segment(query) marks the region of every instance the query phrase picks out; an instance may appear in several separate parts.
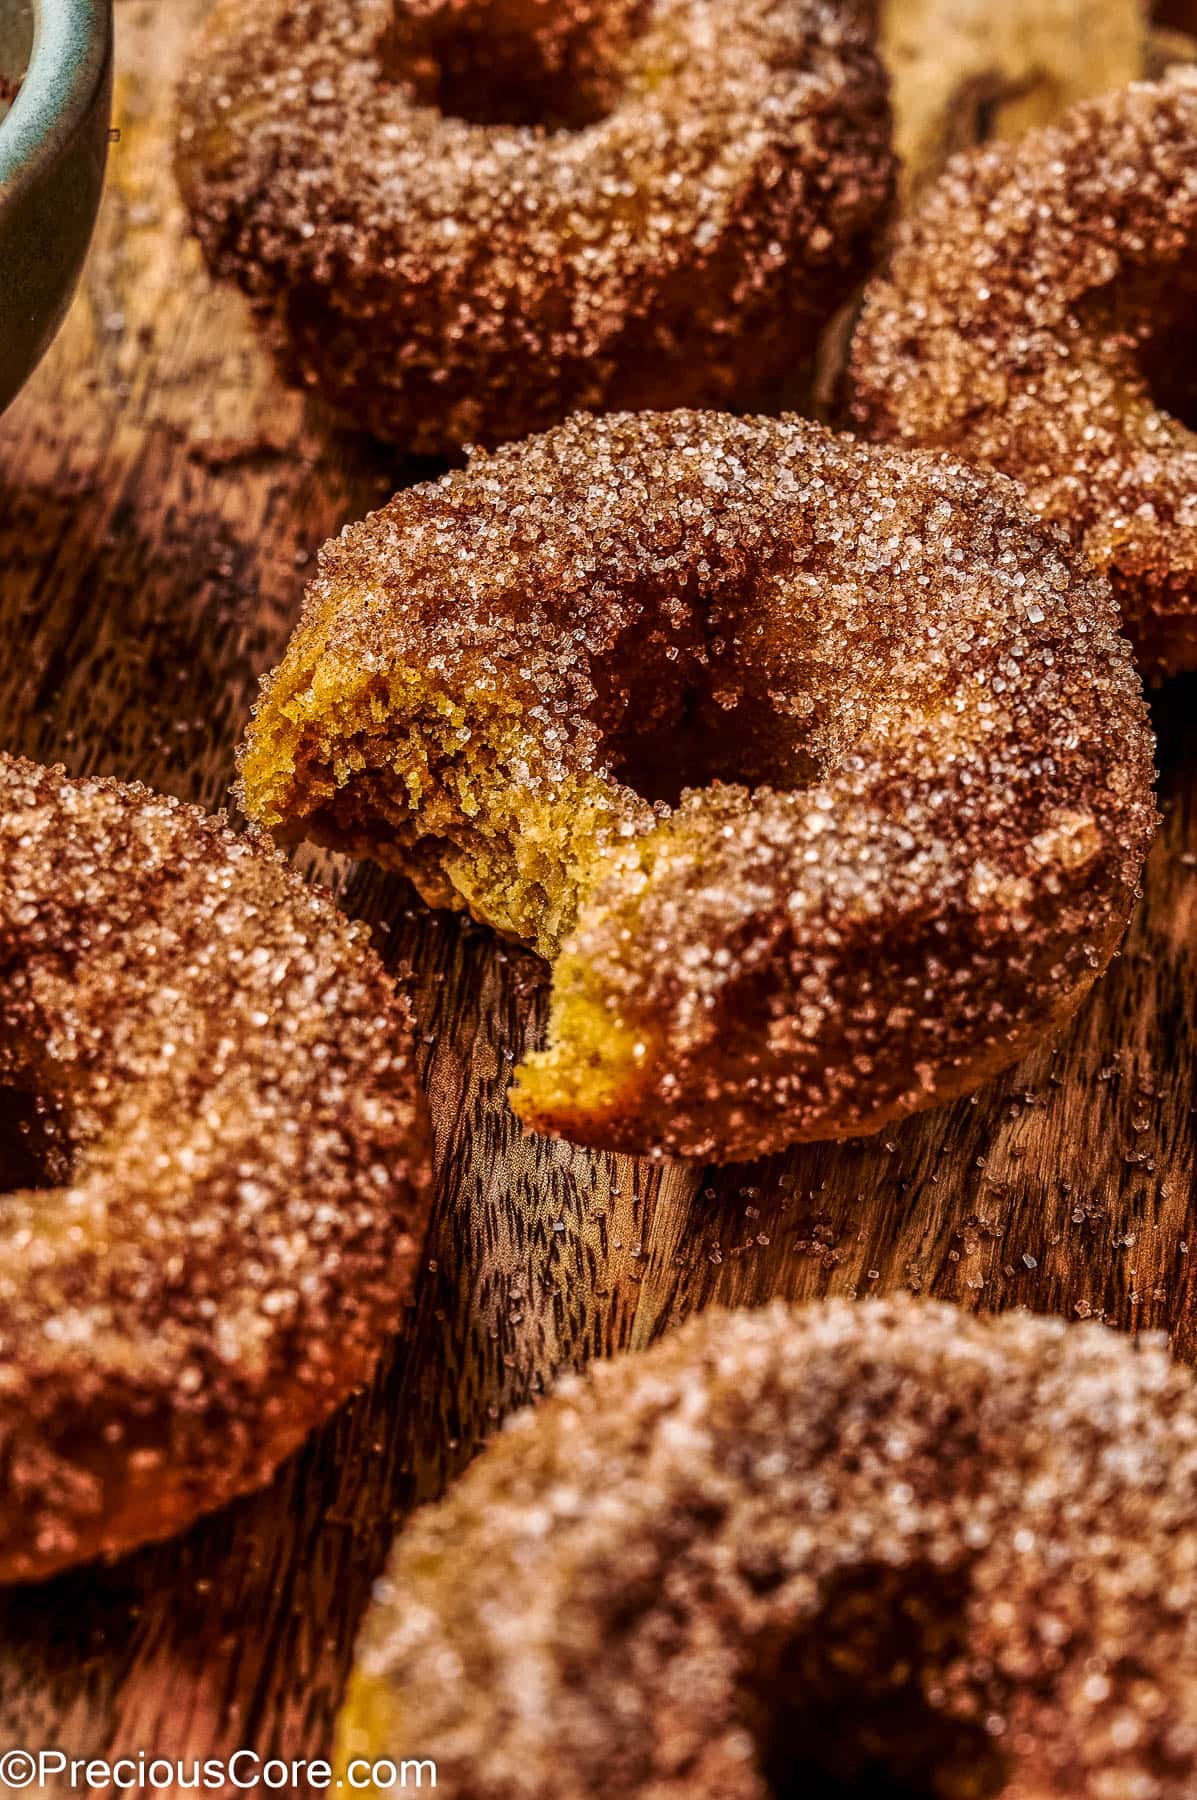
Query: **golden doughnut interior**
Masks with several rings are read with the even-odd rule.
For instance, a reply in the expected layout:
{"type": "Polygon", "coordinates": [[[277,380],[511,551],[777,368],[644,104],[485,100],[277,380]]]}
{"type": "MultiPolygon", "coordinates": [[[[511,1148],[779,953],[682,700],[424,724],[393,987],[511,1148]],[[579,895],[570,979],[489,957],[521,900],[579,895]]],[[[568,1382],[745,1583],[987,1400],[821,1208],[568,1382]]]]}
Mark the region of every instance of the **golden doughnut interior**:
{"type": "Polygon", "coordinates": [[[531,727],[525,705],[493,683],[447,681],[430,666],[393,668],[368,681],[301,635],[278,677],[271,710],[245,745],[241,776],[256,818],[272,828],[285,827],[297,773],[305,790],[304,809],[322,836],[409,872],[431,903],[461,907],[553,958],[576,921],[580,899],[616,867],[632,869],[647,854],[638,841],[674,811],[684,791],[721,783],[801,789],[825,775],[872,709],[889,661],[866,659],[854,669],[814,650],[812,630],[792,610],[772,629],[757,616],[756,582],[749,579],[739,593],[723,595],[721,623],[651,590],[640,598],[653,623],[635,626],[603,666],[587,726],[592,749],[585,762],[554,763],[552,697],[531,727]],[[303,742],[304,768],[295,770],[296,741],[303,742]]]}
{"type": "MultiPolygon", "coordinates": [[[[258,821],[284,830],[296,780],[295,744],[304,745],[303,806],[315,835],[408,873],[431,905],[459,906],[555,962],[550,1048],[525,1060],[512,1101],[521,1112],[575,1102],[582,1091],[596,1110],[615,1103],[655,1044],[651,1024],[624,1022],[585,956],[562,951],[584,904],[603,883],[629,884],[650,875],[656,847],[708,831],[714,782],[730,815],[744,813],[756,788],[804,789],[828,775],[884,699],[892,659],[885,651],[855,660],[822,645],[793,588],[782,611],[763,603],[756,573],[722,595],[719,615],[650,589],[639,597],[645,613],[602,667],[590,721],[591,755],[553,766],[551,700],[532,730],[524,707],[497,687],[444,682],[431,667],[392,669],[368,681],[301,635],[276,679],[272,706],[244,747],[241,778],[258,821]],[[697,809],[677,810],[684,792],[695,792],[697,809]]],[[[908,732],[918,717],[908,713],[893,729],[908,732]]]]}

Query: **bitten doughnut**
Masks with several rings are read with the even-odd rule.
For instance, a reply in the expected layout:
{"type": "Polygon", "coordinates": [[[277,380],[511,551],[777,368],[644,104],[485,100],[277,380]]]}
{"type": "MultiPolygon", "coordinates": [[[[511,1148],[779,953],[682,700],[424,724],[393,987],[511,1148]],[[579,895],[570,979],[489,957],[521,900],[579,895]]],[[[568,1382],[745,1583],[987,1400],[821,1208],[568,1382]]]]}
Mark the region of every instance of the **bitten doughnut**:
{"type": "Polygon", "coordinates": [[[341,1729],[340,1760],[431,1756],[445,1800],[762,1800],[836,1794],[933,1796],[942,1800],[1189,1800],[1197,1788],[1197,1578],[1192,1545],[1197,1486],[1197,1385],[1159,1346],[1138,1345],[1105,1329],[1013,1314],[977,1320],[945,1305],[898,1300],[703,1314],[645,1354],[596,1365],[536,1410],[519,1415],[440,1504],[422,1513],[400,1540],[363,1631],[341,1729]]]}
{"type": "Polygon", "coordinates": [[[1057,125],[957,159],[898,235],[891,266],[868,293],[851,355],[852,417],[869,435],[903,444],[937,445],[1004,470],[1021,481],[1035,510],[1069,530],[1091,560],[1109,575],[1145,672],[1152,676],[1197,666],[1197,395],[1192,329],[1197,307],[1197,73],[1186,69],[1157,84],[1141,83],[1075,108],[1057,125]]]}
{"type": "Polygon", "coordinates": [[[184,197],[211,267],[245,287],[292,376],[319,388],[353,422],[418,452],[443,453],[467,441],[492,443],[552,424],[572,410],[676,404],[765,404],[812,354],[819,327],[868,269],[890,203],[893,173],[885,76],[854,0],[548,0],[262,0],[221,0],[184,79],[178,164],[184,197]]]}
{"type": "Polygon", "coordinates": [[[934,457],[864,446],[801,421],[684,413],[577,419],[398,497],[325,548],[303,619],[260,701],[240,759],[247,812],[282,836],[309,836],[407,871],[433,905],[461,906],[555,960],[549,1048],[520,1069],[513,1102],[525,1122],[590,1144],[725,1159],[753,1156],[798,1139],[856,1134],[976,1085],[1072,1012],[1119,942],[1152,826],[1152,746],[1142,695],[1106,584],[1026,508],[1011,482],[934,457]]]}
{"type": "Polygon", "coordinates": [[[69,780],[62,772],[0,755],[0,1190],[0,1247],[0,1581],[43,1576],[70,1563],[166,1535],[260,1481],[369,1372],[409,1293],[430,1203],[426,1135],[406,1011],[357,929],[265,848],[188,805],[109,780],[69,780]]]}

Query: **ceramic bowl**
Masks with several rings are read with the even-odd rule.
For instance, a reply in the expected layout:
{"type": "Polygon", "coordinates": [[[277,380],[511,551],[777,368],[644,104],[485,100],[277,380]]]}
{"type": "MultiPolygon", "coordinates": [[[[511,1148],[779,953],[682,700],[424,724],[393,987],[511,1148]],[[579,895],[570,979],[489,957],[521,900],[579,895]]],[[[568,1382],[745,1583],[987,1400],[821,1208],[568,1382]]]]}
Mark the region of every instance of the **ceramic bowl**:
{"type": "Polygon", "coordinates": [[[112,0],[0,0],[0,409],[7,405],[46,350],[64,315],[76,285],[92,233],[100,197],[109,139],[112,62],[112,0]]]}

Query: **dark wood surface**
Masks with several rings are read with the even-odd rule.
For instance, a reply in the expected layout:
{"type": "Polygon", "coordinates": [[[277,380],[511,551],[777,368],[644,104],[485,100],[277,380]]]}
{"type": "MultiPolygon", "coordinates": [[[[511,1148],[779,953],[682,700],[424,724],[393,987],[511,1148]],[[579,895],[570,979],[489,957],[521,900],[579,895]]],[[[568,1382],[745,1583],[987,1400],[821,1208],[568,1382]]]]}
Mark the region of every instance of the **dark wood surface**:
{"type": "MultiPolygon", "coordinates": [[[[915,1288],[976,1308],[1018,1305],[1170,1333],[1178,1354],[1197,1360],[1193,1197],[1197,1115],[1197,685],[1190,680],[1157,695],[1164,821],[1124,951],[1066,1036],[981,1094],[868,1142],[802,1149],[757,1167],[704,1171],[600,1157],[521,1136],[503,1101],[511,1065],[542,1025],[544,986],[540,965],[477,928],[427,912],[396,879],[324,862],[349,907],[375,923],[388,962],[415,1000],[436,1134],[438,1197],[423,1276],[407,1328],[372,1384],[282,1471],[270,1489],[207,1520],[179,1541],[0,1597],[0,1745],[59,1746],[74,1754],[222,1755],[241,1745],[291,1757],[325,1752],[357,1624],[397,1523],[414,1502],[435,1495],[512,1407],[544,1390],[561,1367],[651,1340],[698,1306],[915,1288]]],[[[117,142],[96,246],[67,327],[38,375],[0,424],[0,744],[73,769],[133,776],[213,807],[223,802],[257,674],[279,657],[317,544],[420,471],[328,424],[274,378],[236,295],[210,287],[186,233],[170,175],[171,87],[202,0],[118,0],[117,142]]]]}

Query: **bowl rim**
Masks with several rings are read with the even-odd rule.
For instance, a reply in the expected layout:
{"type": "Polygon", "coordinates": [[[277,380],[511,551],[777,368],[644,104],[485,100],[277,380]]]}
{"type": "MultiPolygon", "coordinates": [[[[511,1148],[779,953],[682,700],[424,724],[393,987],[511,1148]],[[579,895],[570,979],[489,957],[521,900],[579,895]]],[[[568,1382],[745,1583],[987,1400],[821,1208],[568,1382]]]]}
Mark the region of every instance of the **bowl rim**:
{"type": "Polygon", "coordinates": [[[21,88],[0,125],[0,206],[5,206],[33,181],[87,117],[105,78],[112,40],[112,0],[33,0],[34,32],[28,66],[21,88]]]}

